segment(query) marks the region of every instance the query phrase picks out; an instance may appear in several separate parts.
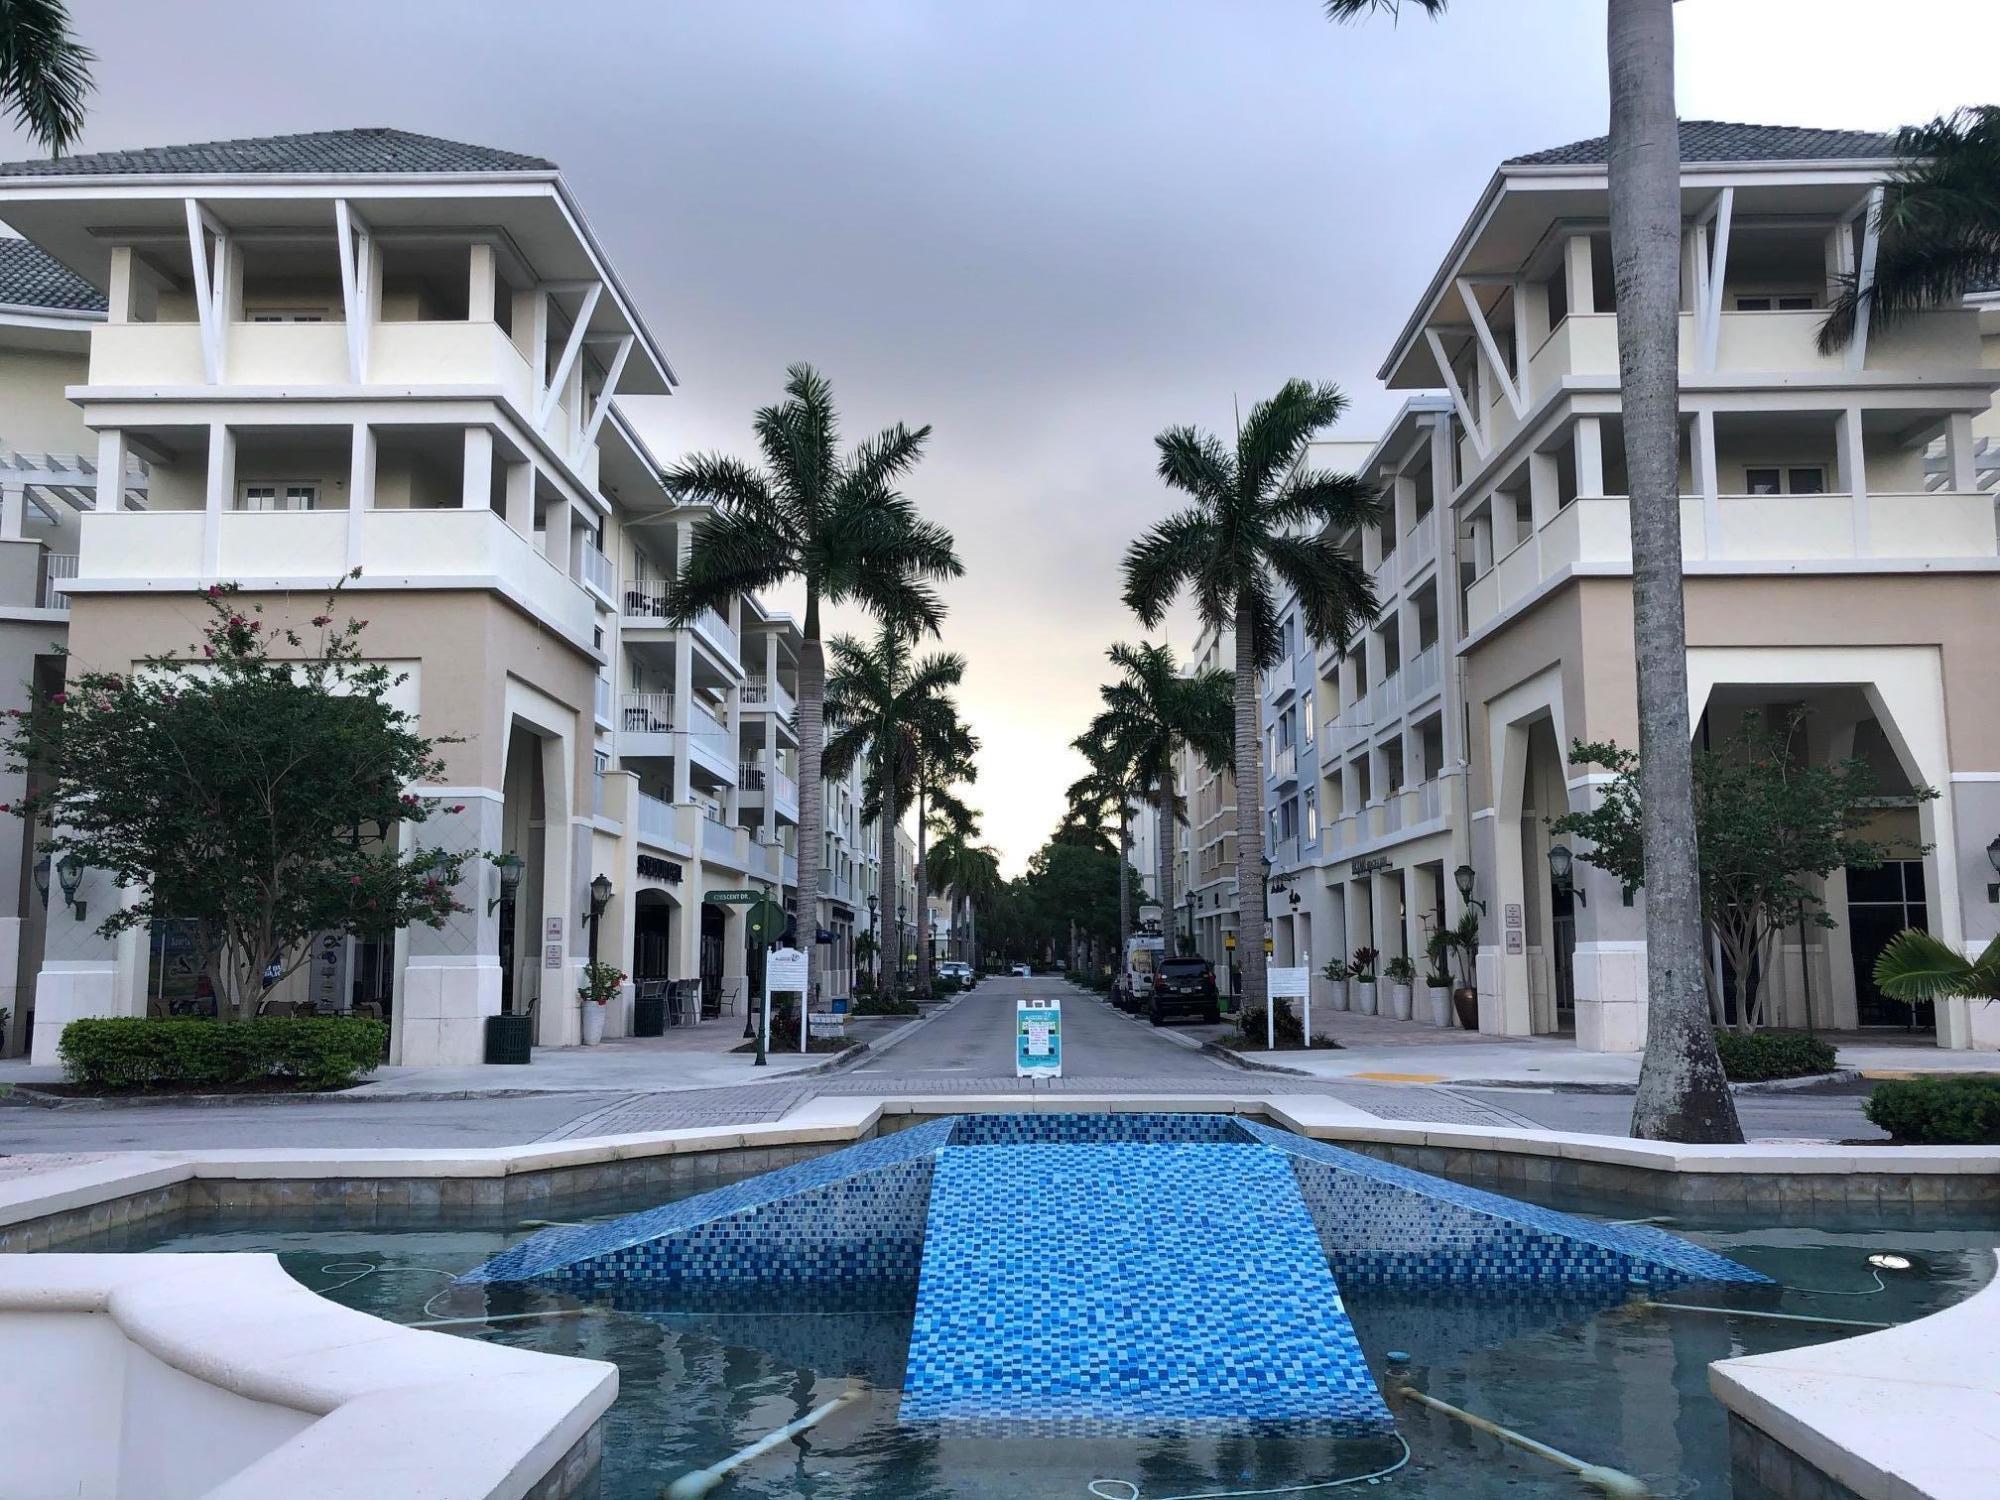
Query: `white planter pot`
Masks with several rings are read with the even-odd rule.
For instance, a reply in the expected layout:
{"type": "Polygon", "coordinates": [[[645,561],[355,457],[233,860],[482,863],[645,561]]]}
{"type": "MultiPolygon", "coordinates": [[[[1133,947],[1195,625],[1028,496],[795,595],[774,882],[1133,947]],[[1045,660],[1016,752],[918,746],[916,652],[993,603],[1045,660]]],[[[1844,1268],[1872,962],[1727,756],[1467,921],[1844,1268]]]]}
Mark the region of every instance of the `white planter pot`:
{"type": "Polygon", "coordinates": [[[1347,980],[1328,981],[1328,990],[1331,1008],[1336,1011],[1346,1011],[1349,1005],[1349,986],[1347,980]]]}
{"type": "Polygon", "coordinates": [[[1353,981],[1354,1011],[1363,1015],[1373,1015],[1377,1013],[1377,985],[1375,981],[1353,981]]]}
{"type": "Polygon", "coordinates": [[[1391,1014],[1395,1020],[1410,1020],[1412,1015],[1413,989],[1411,983],[1399,982],[1391,982],[1390,987],[1391,1014]]]}
{"type": "Polygon", "coordinates": [[[1434,1026],[1448,1028],[1454,1023],[1451,995],[1451,986],[1426,987],[1427,1013],[1425,1019],[1434,1026]]]}
{"type": "Polygon", "coordinates": [[[594,1002],[584,1001],[581,1007],[581,1033],[583,1046],[597,1046],[603,1039],[606,1023],[605,1006],[594,1002]]]}

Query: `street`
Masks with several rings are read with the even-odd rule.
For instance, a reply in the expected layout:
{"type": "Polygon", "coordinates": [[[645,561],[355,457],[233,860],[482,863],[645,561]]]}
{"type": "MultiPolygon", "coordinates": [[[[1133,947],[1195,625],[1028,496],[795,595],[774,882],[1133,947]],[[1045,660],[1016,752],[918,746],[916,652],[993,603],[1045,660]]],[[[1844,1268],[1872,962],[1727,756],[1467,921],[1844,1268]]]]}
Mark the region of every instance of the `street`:
{"type": "MultiPolygon", "coordinates": [[[[49,1109],[0,1098],[0,1155],[258,1147],[487,1147],[679,1128],[777,1121],[806,1100],[821,1096],[1025,1094],[1318,1095],[1335,1098],[1384,1119],[1625,1134],[1629,1095],[1317,1079],[1235,1066],[1187,1045],[1208,1028],[1158,1030],[1052,978],[991,978],[935,1015],[891,1049],[836,1072],[763,1082],[744,1059],[741,1084],[660,1092],[617,1085],[602,1092],[514,1093],[442,1098],[339,1096],[269,1098],[240,1104],[134,1103],[49,1109]],[[1013,1069],[1013,1013],[1017,998],[1050,996],[1064,1002],[1064,1075],[1056,1081],[1016,1080],[1013,1069]]],[[[1747,1137],[1819,1139],[1880,1138],[1860,1113],[1861,1090],[1741,1097],[1738,1105],[1747,1137]]]]}

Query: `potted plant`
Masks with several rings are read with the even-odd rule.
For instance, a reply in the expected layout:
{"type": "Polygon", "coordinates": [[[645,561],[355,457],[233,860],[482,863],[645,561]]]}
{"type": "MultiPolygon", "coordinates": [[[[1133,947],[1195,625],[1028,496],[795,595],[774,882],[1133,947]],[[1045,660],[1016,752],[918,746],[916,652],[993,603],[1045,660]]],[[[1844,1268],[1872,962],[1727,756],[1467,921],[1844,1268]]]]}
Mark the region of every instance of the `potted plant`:
{"type": "Polygon", "coordinates": [[[1426,946],[1426,1010],[1424,1018],[1429,1024],[1448,1028],[1453,1024],[1451,958],[1454,948],[1453,935],[1449,929],[1440,929],[1431,933],[1426,946]]]}
{"type": "Polygon", "coordinates": [[[1327,963],[1322,970],[1323,977],[1328,981],[1330,1006],[1337,1011],[1347,1010],[1349,1003],[1349,982],[1353,976],[1352,967],[1342,959],[1336,958],[1327,963]]]}
{"type": "Polygon", "coordinates": [[[1379,951],[1371,947],[1356,948],[1351,959],[1354,1004],[1353,1008],[1358,1014],[1371,1015],[1377,1014],[1377,992],[1376,967],[1379,951]]]}
{"type": "Polygon", "coordinates": [[[1389,983],[1390,1013],[1396,1020],[1410,1020],[1412,1013],[1413,987],[1417,971],[1411,959],[1404,955],[1398,955],[1388,960],[1384,968],[1384,974],[1389,983]]]}
{"type": "Polygon", "coordinates": [[[1460,968],[1461,983],[1452,993],[1452,1002],[1460,1027],[1469,1031],[1478,1030],[1478,993],[1476,985],[1476,963],[1479,944],[1479,914],[1468,908],[1457,925],[1441,934],[1456,955],[1460,968]]]}
{"type": "Polygon", "coordinates": [[[605,1026],[606,1007],[611,1000],[617,997],[626,979],[625,973],[614,965],[598,961],[587,962],[583,971],[584,984],[577,991],[582,1008],[581,1017],[582,1043],[588,1047],[602,1042],[605,1026]]]}

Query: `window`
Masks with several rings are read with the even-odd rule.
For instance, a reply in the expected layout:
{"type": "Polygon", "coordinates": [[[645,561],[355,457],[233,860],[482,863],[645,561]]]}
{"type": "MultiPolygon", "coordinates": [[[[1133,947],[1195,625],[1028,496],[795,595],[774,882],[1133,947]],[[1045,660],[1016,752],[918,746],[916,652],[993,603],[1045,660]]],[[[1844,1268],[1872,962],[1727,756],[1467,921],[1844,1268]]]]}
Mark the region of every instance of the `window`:
{"type": "Polygon", "coordinates": [[[1301,744],[1310,750],[1314,742],[1313,694],[1309,691],[1304,697],[1301,707],[1301,744]]]}
{"type": "Polygon", "coordinates": [[[1753,496],[1814,495],[1827,493],[1825,469],[1820,466],[1762,466],[1745,468],[1746,493],[1753,496]]]}
{"type": "Polygon", "coordinates": [[[324,309],[260,309],[249,312],[249,320],[255,323],[320,323],[326,321],[324,309]]]}
{"type": "Polygon", "coordinates": [[[313,484],[253,484],[242,487],[241,508],[246,511],[307,511],[316,509],[318,486],[313,484]]]}
{"type": "Polygon", "coordinates": [[[1309,790],[1304,797],[1303,813],[1304,823],[1304,839],[1309,842],[1316,842],[1319,836],[1319,825],[1316,792],[1309,790]]]}
{"type": "Polygon", "coordinates": [[[1755,294],[1735,297],[1735,306],[1737,311],[1809,311],[1815,308],[1817,300],[1810,294],[1755,294]]]}

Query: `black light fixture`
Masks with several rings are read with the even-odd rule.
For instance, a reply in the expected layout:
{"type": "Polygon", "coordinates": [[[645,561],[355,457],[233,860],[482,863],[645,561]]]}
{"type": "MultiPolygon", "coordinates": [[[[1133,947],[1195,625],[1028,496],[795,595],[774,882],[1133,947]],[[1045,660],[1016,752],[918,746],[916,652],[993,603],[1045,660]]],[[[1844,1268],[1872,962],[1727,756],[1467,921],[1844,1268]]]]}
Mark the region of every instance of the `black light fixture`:
{"type": "Polygon", "coordinates": [[[608,877],[600,873],[591,882],[589,890],[591,906],[591,915],[594,917],[602,914],[613,894],[613,886],[608,877]]]}
{"type": "Polygon", "coordinates": [[[1578,903],[1587,905],[1587,894],[1573,882],[1573,853],[1567,845],[1558,843],[1550,847],[1548,854],[1552,883],[1555,890],[1571,894],[1578,903]]]}
{"type": "MultiPolygon", "coordinates": [[[[2000,876],[2000,836],[1996,836],[1986,847],[1989,862],[1996,874],[2000,876]]],[[[2000,883],[1989,883],[1988,890],[1989,903],[2000,903],[2000,883]]]]}
{"type": "Polygon", "coordinates": [[[490,861],[498,872],[499,882],[499,893],[488,900],[486,911],[489,916],[500,902],[513,899],[520,883],[524,868],[524,861],[518,853],[509,851],[490,861]]]}
{"type": "Polygon", "coordinates": [[[1453,876],[1455,885],[1462,898],[1470,900],[1475,886],[1476,872],[1470,864],[1461,864],[1454,869],[1453,876]]]}
{"type": "Polygon", "coordinates": [[[43,908],[47,907],[51,888],[52,862],[49,854],[44,853],[33,867],[33,878],[40,897],[43,908]]]}
{"type": "Polygon", "coordinates": [[[55,869],[65,903],[72,908],[75,919],[79,921],[85,920],[86,912],[85,904],[76,899],[85,871],[84,862],[73,851],[64,853],[56,863],[55,869]]]}

